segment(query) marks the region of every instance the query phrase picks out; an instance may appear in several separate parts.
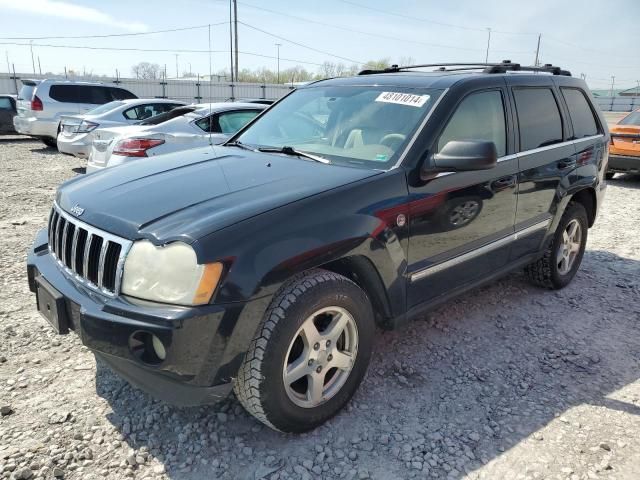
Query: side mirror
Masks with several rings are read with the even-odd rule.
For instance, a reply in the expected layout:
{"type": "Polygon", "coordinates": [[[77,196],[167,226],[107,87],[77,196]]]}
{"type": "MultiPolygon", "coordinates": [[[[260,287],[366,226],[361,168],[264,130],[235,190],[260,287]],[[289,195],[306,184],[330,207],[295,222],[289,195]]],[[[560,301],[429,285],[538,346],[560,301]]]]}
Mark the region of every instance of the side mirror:
{"type": "Polygon", "coordinates": [[[497,158],[497,152],[495,144],[491,141],[469,140],[452,140],[445,144],[441,151],[432,156],[433,162],[432,167],[439,171],[469,171],[490,169],[496,166],[497,158]]]}

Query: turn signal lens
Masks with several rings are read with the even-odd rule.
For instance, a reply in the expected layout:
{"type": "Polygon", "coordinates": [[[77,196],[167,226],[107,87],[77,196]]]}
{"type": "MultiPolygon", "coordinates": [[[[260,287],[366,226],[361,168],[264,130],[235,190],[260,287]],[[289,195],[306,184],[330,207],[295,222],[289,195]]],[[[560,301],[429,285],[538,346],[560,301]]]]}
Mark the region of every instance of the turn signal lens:
{"type": "Polygon", "coordinates": [[[199,285],[193,298],[193,304],[201,304],[208,303],[212,296],[214,291],[217,286],[223,271],[223,265],[220,263],[213,263],[204,265],[204,270],[199,285]]]}

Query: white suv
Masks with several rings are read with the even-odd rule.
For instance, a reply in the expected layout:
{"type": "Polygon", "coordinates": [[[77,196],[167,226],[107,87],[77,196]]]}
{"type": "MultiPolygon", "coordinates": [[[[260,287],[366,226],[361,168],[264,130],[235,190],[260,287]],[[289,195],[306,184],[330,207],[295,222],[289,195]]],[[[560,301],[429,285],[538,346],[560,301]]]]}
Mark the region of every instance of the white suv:
{"type": "Polygon", "coordinates": [[[138,98],[133,93],[114,84],[79,82],[60,80],[22,80],[23,85],[18,95],[17,108],[17,114],[14,118],[15,130],[19,133],[39,138],[47,145],[56,148],[56,141],[61,115],[72,115],[84,113],[100,105],[116,100],[138,98]]]}

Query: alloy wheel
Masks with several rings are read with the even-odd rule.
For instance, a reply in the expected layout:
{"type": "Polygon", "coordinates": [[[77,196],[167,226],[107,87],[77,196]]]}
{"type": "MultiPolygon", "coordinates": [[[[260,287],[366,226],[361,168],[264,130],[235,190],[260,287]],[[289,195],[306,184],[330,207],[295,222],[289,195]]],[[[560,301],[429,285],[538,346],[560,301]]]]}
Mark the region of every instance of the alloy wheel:
{"type": "Polygon", "coordinates": [[[573,218],[567,225],[562,235],[562,242],[559,244],[556,256],[556,260],[558,271],[561,275],[567,274],[571,269],[580,251],[582,236],[582,230],[580,224],[577,219],[573,218]]]}

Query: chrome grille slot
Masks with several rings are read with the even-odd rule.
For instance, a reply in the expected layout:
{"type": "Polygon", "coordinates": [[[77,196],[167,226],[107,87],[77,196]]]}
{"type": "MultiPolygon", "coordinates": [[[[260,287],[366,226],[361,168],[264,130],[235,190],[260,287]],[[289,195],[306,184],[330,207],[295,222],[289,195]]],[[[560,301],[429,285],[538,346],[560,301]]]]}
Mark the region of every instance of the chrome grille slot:
{"type": "Polygon", "coordinates": [[[114,296],[119,293],[124,259],[130,247],[132,242],[97,229],[80,221],[62,210],[55,204],[49,219],[48,229],[49,237],[49,250],[65,272],[84,285],[110,296],[114,296]]]}

